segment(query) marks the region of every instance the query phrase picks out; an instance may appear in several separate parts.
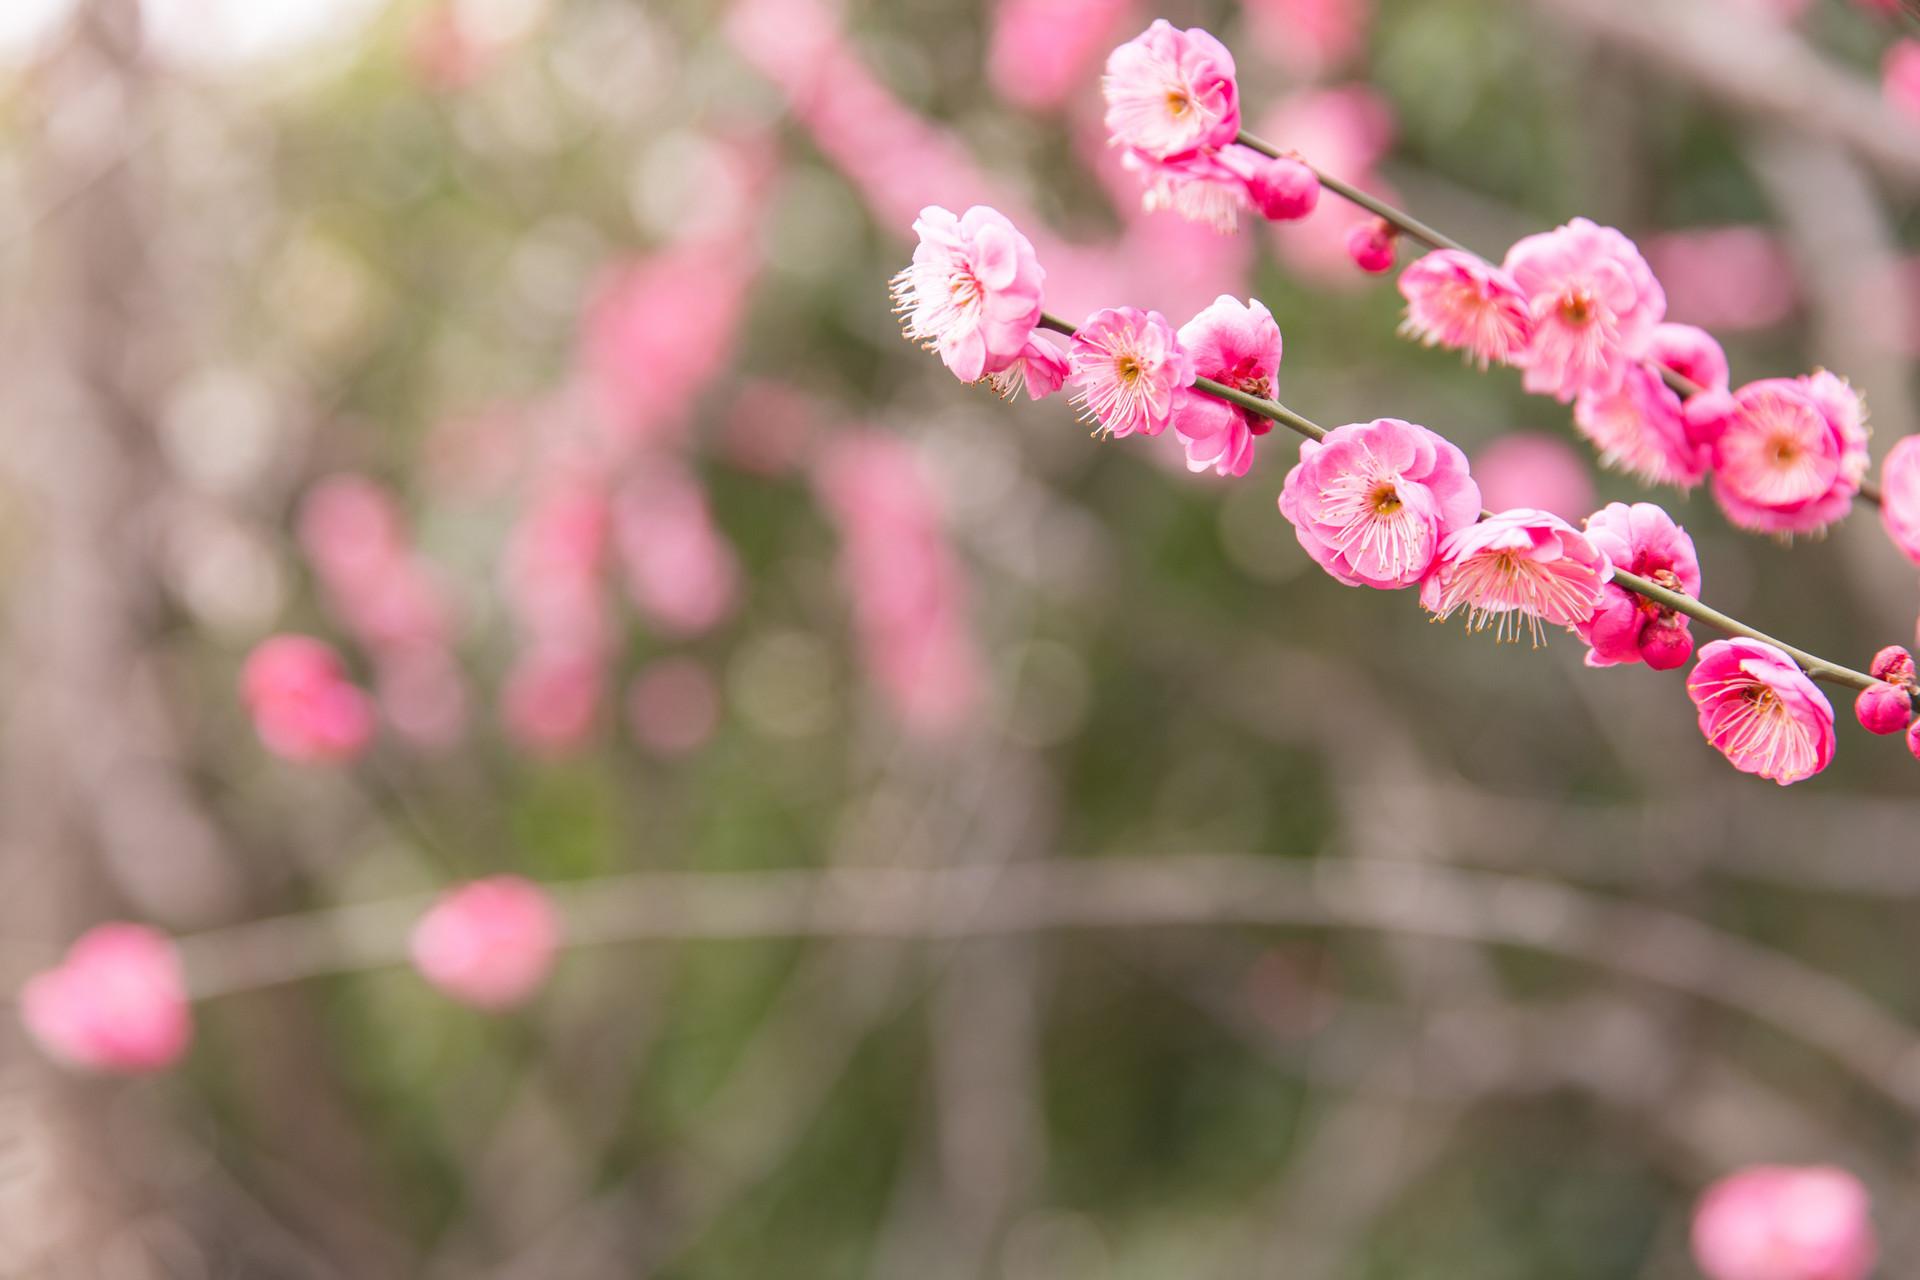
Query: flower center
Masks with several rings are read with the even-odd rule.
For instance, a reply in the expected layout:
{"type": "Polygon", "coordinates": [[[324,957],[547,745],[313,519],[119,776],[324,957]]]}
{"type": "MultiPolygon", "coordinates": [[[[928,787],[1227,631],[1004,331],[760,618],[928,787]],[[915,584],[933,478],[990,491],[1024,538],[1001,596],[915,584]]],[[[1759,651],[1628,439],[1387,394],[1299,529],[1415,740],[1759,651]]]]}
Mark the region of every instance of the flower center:
{"type": "Polygon", "coordinates": [[[1367,502],[1372,511],[1379,516],[1391,516],[1401,510],[1404,504],[1392,482],[1382,481],[1374,485],[1367,495],[1367,502]]]}
{"type": "Polygon", "coordinates": [[[1803,450],[1799,441],[1790,436],[1780,435],[1773,438],[1770,443],[1772,460],[1776,466],[1784,470],[1789,469],[1799,464],[1803,456],[1803,450]]]}
{"type": "Polygon", "coordinates": [[[1573,291],[1563,296],[1559,308],[1560,316],[1567,324],[1578,327],[1588,325],[1593,320],[1594,302],[1590,293],[1583,289],[1573,291]]]}
{"type": "Polygon", "coordinates": [[[1190,95],[1183,89],[1179,88],[1168,89],[1166,96],[1166,104],[1169,114],[1176,119],[1183,117],[1193,106],[1190,95]]]}
{"type": "Polygon", "coordinates": [[[951,305],[957,309],[964,310],[971,308],[979,299],[983,291],[978,281],[970,271],[961,271],[951,276],[949,280],[949,295],[951,305]]]}
{"type": "Polygon", "coordinates": [[[1117,358],[1115,365],[1116,375],[1122,382],[1130,384],[1138,380],[1144,373],[1144,369],[1138,358],[1130,354],[1123,354],[1117,358]]]}
{"type": "Polygon", "coordinates": [[[1239,380],[1237,384],[1239,389],[1251,395],[1262,398],[1267,398],[1271,395],[1272,387],[1272,381],[1264,375],[1252,375],[1239,380]]]}

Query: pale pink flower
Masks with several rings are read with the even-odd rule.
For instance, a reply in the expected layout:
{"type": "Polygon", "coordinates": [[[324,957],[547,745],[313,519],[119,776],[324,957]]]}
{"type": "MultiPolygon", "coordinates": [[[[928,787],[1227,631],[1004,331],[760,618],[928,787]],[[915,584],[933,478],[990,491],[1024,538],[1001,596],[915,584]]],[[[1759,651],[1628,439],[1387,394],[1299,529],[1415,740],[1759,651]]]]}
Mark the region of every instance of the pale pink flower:
{"type": "Polygon", "coordinates": [[[1102,49],[1108,46],[1118,21],[1125,15],[1130,0],[999,0],[993,10],[987,65],[989,82],[1000,96],[1026,109],[1047,110],[1060,106],[1091,72],[1102,49]]]}
{"type": "Polygon", "coordinates": [[[1705,1192],[1695,1210],[1692,1228],[1693,1257],[1709,1280],[1863,1280],[1873,1269],[1878,1253],[1867,1191],[1850,1172],[1831,1166],[1794,1167],[1753,1166],[1718,1181],[1705,1192]]]}
{"type": "Polygon", "coordinates": [[[128,1074],[158,1071],[174,1064],[185,1054],[192,1036],[192,1023],[179,956],[171,938],[145,926],[127,922],[98,925],[75,941],[60,964],[27,980],[20,993],[20,1013],[26,1029],[49,1056],[64,1064],[88,1070],[128,1074]]]}
{"type": "Polygon", "coordinates": [[[1421,604],[1442,620],[1465,607],[1473,631],[1493,627],[1500,640],[1517,639],[1524,629],[1536,646],[1544,640],[1544,626],[1575,628],[1588,619],[1601,602],[1603,589],[1613,573],[1608,557],[1590,538],[1556,515],[1535,509],[1521,508],[1502,512],[1454,532],[1441,545],[1439,557],[1422,583],[1421,604]]]}
{"type": "Polygon", "coordinates": [[[658,659],[640,672],[629,690],[627,702],[628,722],[635,739],[658,756],[677,757],[696,751],[710,740],[719,720],[720,694],[707,667],[695,658],[681,656],[658,659]]]}
{"type": "Polygon", "coordinates": [[[1571,521],[1594,506],[1594,489],[1588,467],[1579,451],[1560,437],[1536,432],[1514,432],[1500,436],[1480,450],[1470,461],[1484,506],[1497,511],[1526,506],[1550,511],[1571,521]]]}
{"type": "Polygon", "coordinates": [[[1076,403],[1112,437],[1159,434],[1169,425],[1178,391],[1192,385],[1196,376],[1191,357],[1182,347],[1172,326],[1160,312],[1123,307],[1094,312],[1078,329],[1072,341],[1070,360],[1076,403]]]}
{"type": "Polygon", "coordinates": [[[333,649],[315,638],[282,634],[265,640],[250,653],[242,672],[241,689],[263,745],[286,760],[303,763],[330,763],[350,760],[361,754],[370,743],[375,725],[371,706],[365,694],[348,680],[343,664],[333,649]]]}
{"type": "Polygon", "coordinates": [[[891,289],[907,336],[938,352],[950,370],[965,383],[1002,370],[1019,358],[1040,319],[1043,271],[1030,241],[1000,211],[976,204],[959,217],[937,204],[924,207],[913,225],[919,239],[911,265],[894,276],[891,289]]]}
{"type": "MultiPolygon", "coordinates": [[[[1660,506],[1649,503],[1623,504],[1615,501],[1586,519],[1586,534],[1618,570],[1624,570],[1696,599],[1701,592],[1701,574],[1693,541],[1660,506]]],[[[1587,666],[1602,667],[1642,661],[1660,671],[1683,664],[1692,649],[1688,617],[1610,581],[1602,590],[1601,602],[1588,619],[1576,625],[1576,632],[1588,645],[1587,666]]]]}
{"type": "MultiPolygon", "coordinates": [[[[1196,373],[1255,396],[1272,398],[1282,351],[1282,333],[1267,308],[1257,300],[1245,305],[1229,295],[1223,295],[1179,330],[1178,341],[1191,357],[1196,373]]],[[[1221,475],[1244,476],[1253,460],[1255,438],[1271,431],[1271,420],[1187,386],[1176,393],[1171,425],[1186,451],[1188,469],[1197,472],[1211,468],[1221,475]]]]}
{"type": "Polygon", "coordinates": [[[1425,343],[1463,352],[1483,369],[1491,363],[1509,364],[1527,347],[1533,327],[1529,300],[1508,272],[1466,252],[1442,249],[1426,254],[1402,271],[1397,285],[1408,306],[1401,330],[1425,343]]]}
{"type": "Polygon", "coordinates": [[[1920,563],[1920,434],[1900,439],[1887,454],[1881,467],[1882,520],[1888,534],[1897,548],[1911,560],[1920,563]]]}
{"type": "Polygon", "coordinates": [[[553,965],[561,934],[560,919],[544,889],[518,875],[499,875],[467,883],[444,894],[417,922],[410,937],[410,951],[415,967],[430,984],[457,1001],[488,1011],[504,1010],[525,1001],[544,982],[553,965]]]}
{"type": "Polygon", "coordinates": [[[1744,638],[1717,640],[1704,647],[1686,685],[1698,710],[1700,727],[1707,740],[1738,769],[1787,785],[1814,775],[1826,767],[1835,751],[1834,714],[1826,697],[1786,654],[1770,644],[1744,638]]]}
{"type": "Polygon", "coordinates": [[[1920,120],[1920,40],[1902,39],[1894,42],[1887,51],[1882,61],[1882,86],[1886,100],[1914,120],[1920,120]]]}
{"type": "Polygon", "coordinates": [[[1655,327],[1644,360],[1626,368],[1620,387],[1610,395],[1583,391],[1575,401],[1574,420],[1580,431],[1599,451],[1602,463],[1652,483],[1672,484],[1688,489],[1706,475],[1711,449],[1690,425],[1684,403],[1660,376],[1659,367],[1672,369],[1709,393],[1725,393],[1728,386],[1727,361],[1717,342],[1703,331],[1690,325],[1664,324],[1655,327]]]}
{"type": "Polygon", "coordinates": [[[605,684],[604,659],[596,652],[536,644],[520,654],[507,674],[499,697],[502,726],[517,745],[539,756],[558,758],[578,750],[592,734],[605,684]]]}
{"type": "Polygon", "coordinates": [[[1749,531],[1778,534],[1817,533],[1846,515],[1869,467],[1868,430],[1861,400],[1845,381],[1826,371],[1803,377],[1763,379],[1743,386],[1729,399],[1730,412],[1718,425],[1712,449],[1714,495],[1730,520],[1749,531]]]}
{"type": "Polygon", "coordinates": [[[1769,328],[1789,318],[1799,298],[1799,286],[1790,252],[1780,236],[1763,227],[1738,224],[1665,232],[1650,239],[1646,255],[1667,294],[1670,316],[1715,330],[1745,331],[1769,328]]]}
{"type": "Polygon", "coordinates": [[[1362,47],[1370,20],[1371,0],[1246,0],[1244,7],[1249,34],[1265,54],[1298,78],[1315,79],[1354,56],[1362,47]]]}
{"type": "Polygon", "coordinates": [[[1161,18],[1138,36],[1115,49],[1109,57],[1102,85],[1107,105],[1105,121],[1111,140],[1154,159],[1166,160],[1231,143],[1240,128],[1240,113],[1233,55],[1214,37],[1202,29],[1179,30],[1161,18]]]}
{"type": "Polygon", "coordinates": [[[1631,240],[1618,231],[1577,217],[1555,231],[1525,237],[1510,248],[1503,265],[1527,297],[1533,321],[1532,339],[1517,362],[1524,370],[1525,389],[1569,402],[1584,391],[1604,395],[1617,390],[1630,363],[1645,353],[1654,328],[1665,315],[1665,293],[1631,240]]]}
{"type": "Polygon", "coordinates": [[[704,491],[689,472],[659,458],[627,482],[615,496],[613,508],[615,540],[625,567],[629,597],[650,622],[673,637],[689,637],[705,633],[729,617],[737,604],[741,574],[733,548],[714,524],[704,491]]]}
{"type": "Polygon", "coordinates": [[[1030,400],[1041,400],[1059,392],[1070,374],[1070,365],[1066,349],[1050,337],[1043,337],[1037,330],[1013,363],[988,378],[989,384],[1002,398],[1012,400],[1019,389],[1024,388],[1030,400]]]}
{"type": "Polygon", "coordinates": [[[1474,524],[1482,502],[1462,451],[1429,429],[1394,418],[1338,426],[1320,440],[1302,443],[1299,461],[1287,475],[1278,504],[1307,554],[1344,585],[1394,589],[1422,580],[1447,537],[1474,524]]]}

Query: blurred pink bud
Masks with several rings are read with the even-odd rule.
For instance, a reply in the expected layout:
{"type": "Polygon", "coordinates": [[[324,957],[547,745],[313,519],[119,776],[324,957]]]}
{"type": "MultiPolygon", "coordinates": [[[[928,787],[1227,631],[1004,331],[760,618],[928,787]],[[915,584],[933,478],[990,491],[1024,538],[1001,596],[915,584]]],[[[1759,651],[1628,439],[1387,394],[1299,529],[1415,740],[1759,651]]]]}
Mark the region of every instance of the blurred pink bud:
{"type": "Polygon", "coordinates": [[[1542,509],[1571,520],[1592,509],[1595,496],[1590,471],[1579,450],[1558,437],[1536,432],[1516,432],[1502,435],[1482,448],[1472,459],[1472,471],[1486,506],[1495,511],[1524,506],[1542,509]]]}
{"type": "Polygon", "coordinates": [[[1905,742],[1909,751],[1916,759],[1920,759],[1920,720],[1916,720],[1913,724],[1909,725],[1905,737],[1905,742]]]}
{"type": "Polygon", "coordinates": [[[424,978],[448,997],[481,1009],[497,1012],[525,1001],[545,980],[552,968],[561,933],[560,920],[546,892],[533,882],[516,875],[500,875],[468,883],[446,893],[418,920],[409,942],[413,963],[424,978]]]}
{"type": "Polygon", "coordinates": [[[372,711],[365,694],[347,680],[344,667],[334,650],[319,640],[299,635],[279,635],[262,642],[250,655],[242,672],[242,691],[262,742],[271,751],[290,761],[305,763],[346,761],[359,756],[371,741],[374,725],[372,711]]]}
{"type": "Polygon", "coordinates": [[[719,692],[706,665],[691,657],[659,659],[639,672],[628,694],[628,721],[636,740],[657,755],[670,757],[686,755],[707,744],[719,722],[719,692]]]}
{"type": "Polygon", "coordinates": [[[1788,319],[1798,299],[1799,289],[1790,253],[1780,237],[1760,226],[1735,225],[1666,232],[1649,240],[1646,256],[1666,291],[1672,319],[1730,332],[1770,328],[1788,319]]]}
{"type": "Polygon", "coordinates": [[[1296,221],[1310,215],[1318,205],[1321,183],[1312,168],[1298,159],[1284,156],[1266,160],[1255,167],[1245,183],[1255,206],[1266,219],[1282,222],[1296,221]]]}
{"type": "Polygon", "coordinates": [[[360,581],[376,574],[403,549],[402,517],[389,492],[364,476],[337,473],[309,487],[301,503],[297,523],[301,545],[318,570],[328,580],[360,581]]]}
{"type": "Polygon", "coordinates": [[[129,923],[109,923],[92,928],[74,943],[59,966],[31,977],[20,991],[21,1017],[28,1031],[48,1055],[67,1065],[91,1070],[127,1074],[151,1072],[171,1066],[185,1054],[193,1031],[180,962],[172,939],[148,927],[129,923]]]}
{"type": "Polygon", "coordinates": [[[1912,683],[1915,678],[1915,661],[1909,650],[1900,645],[1889,645],[1876,652],[1868,672],[1877,679],[1903,685],[1912,683]]]}
{"type": "Polygon", "coordinates": [[[1914,120],[1920,120],[1920,42],[1912,39],[1900,39],[1890,46],[1882,61],[1882,89],[1887,100],[1914,120]]]}
{"type": "Polygon", "coordinates": [[[605,680],[602,661],[590,652],[537,646],[520,654],[508,673],[500,695],[503,726],[516,744],[540,756],[561,756],[580,748],[593,730],[605,680]]]}
{"type": "Polygon", "coordinates": [[[1347,234],[1347,250],[1354,263],[1363,271],[1373,274],[1380,274],[1391,270],[1395,261],[1397,242],[1397,230],[1390,224],[1380,217],[1353,225],[1347,234]]]}
{"type": "Polygon", "coordinates": [[[1882,504],[1881,515],[1884,527],[1896,547],[1911,560],[1920,564],[1920,435],[1910,435],[1896,442],[1883,461],[1881,473],[1882,504]]]}
{"type": "Polygon", "coordinates": [[[988,56],[988,79],[996,93],[1016,105],[1036,111],[1059,107],[1084,82],[1090,79],[1102,51],[1110,46],[1117,23],[1129,7],[1130,0],[999,0],[994,9],[988,56]]]}
{"type": "Polygon", "coordinates": [[[1883,682],[1860,692],[1855,701],[1855,714],[1862,727],[1875,734],[1887,735],[1903,732],[1912,718],[1911,696],[1905,688],[1883,682]]]}
{"type": "Polygon", "coordinates": [[[1862,1280],[1872,1270],[1878,1250],[1870,1218],[1868,1193],[1853,1175],[1835,1167],[1754,1166],[1727,1177],[1708,1189],[1696,1208],[1692,1230],[1693,1256],[1710,1280],[1862,1280]]]}
{"type": "Polygon", "coordinates": [[[420,747],[443,748],[457,741],[467,726],[467,690],[450,652],[433,646],[418,646],[383,655],[376,669],[376,691],[384,716],[399,736],[420,747]]]}
{"type": "Polygon", "coordinates": [[[633,479],[614,498],[615,537],[626,569],[629,593],[636,606],[657,626],[672,635],[684,637],[705,633],[730,615],[738,599],[740,571],[733,549],[714,525],[703,490],[690,474],[664,463],[633,479]]]}
{"type": "Polygon", "coordinates": [[[418,14],[408,30],[405,45],[406,64],[417,80],[431,91],[450,94],[468,88],[480,79],[496,60],[499,46],[476,36],[462,16],[460,4],[441,0],[418,14]]]}
{"type": "Polygon", "coordinates": [[[596,482],[569,480],[551,484],[527,505],[511,533],[503,559],[503,593],[521,631],[543,646],[583,651],[603,647],[607,628],[603,578],[611,523],[609,500],[596,482]]]}
{"type": "Polygon", "coordinates": [[[1244,0],[1249,34],[1261,51],[1297,78],[1313,79],[1357,55],[1364,43],[1370,18],[1370,0],[1244,0]]]}
{"type": "Polygon", "coordinates": [[[786,475],[800,464],[817,430],[815,407],[809,397],[798,389],[772,380],[758,379],[745,382],[723,424],[721,446],[728,461],[745,470],[771,476],[786,475]]]}

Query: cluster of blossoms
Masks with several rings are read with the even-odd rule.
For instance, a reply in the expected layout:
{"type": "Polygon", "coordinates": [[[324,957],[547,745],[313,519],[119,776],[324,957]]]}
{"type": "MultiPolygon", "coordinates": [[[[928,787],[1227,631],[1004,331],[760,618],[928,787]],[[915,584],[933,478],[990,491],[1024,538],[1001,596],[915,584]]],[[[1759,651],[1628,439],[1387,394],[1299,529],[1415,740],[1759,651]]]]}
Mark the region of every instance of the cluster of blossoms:
{"type": "MultiPolygon", "coordinates": [[[[178,947],[167,935],[143,925],[115,921],[94,927],[75,941],[59,964],[28,979],[20,993],[20,1017],[29,1034],[51,1058],[70,1067],[102,1073],[141,1074],[167,1069],[185,1056],[193,1037],[189,986],[178,947]]],[[[469,883],[446,892],[416,922],[410,938],[410,955],[418,973],[445,996],[478,1009],[498,1012],[522,1003],[536,992],[551,970],[561,938],[559,918],[545,891],[522,877],[502,875],[469,883]]]]}

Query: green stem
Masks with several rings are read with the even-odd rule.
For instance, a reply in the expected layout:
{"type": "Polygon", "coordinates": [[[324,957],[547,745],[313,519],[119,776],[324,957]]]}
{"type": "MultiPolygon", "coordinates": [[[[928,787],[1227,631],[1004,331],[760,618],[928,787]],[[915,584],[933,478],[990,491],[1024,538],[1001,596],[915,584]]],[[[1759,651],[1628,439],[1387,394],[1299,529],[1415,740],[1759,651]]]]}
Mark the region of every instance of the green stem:
{"type": "MultiPolygon", "coordinates": [[[[1724,633],[1757,640],[1777,648],[1793,659],[1812,679],[1863,691],[1881,683],[1870,675],[1830,661],[1789,644],[1681,592],[1673,591],[1648,579],[1616,568],[1612,581],[1633,592],[1724,633]]],[[[1275,400],[1256,396],[1202,376],[1194,384],[1198,390],[1273,421],[1308,439],[1319,440],[1328,434],[1326,429],[1275,400]]],[[[1044,312],[1039,326],[1071,337],[1076,326],[1044,312]]]]}

